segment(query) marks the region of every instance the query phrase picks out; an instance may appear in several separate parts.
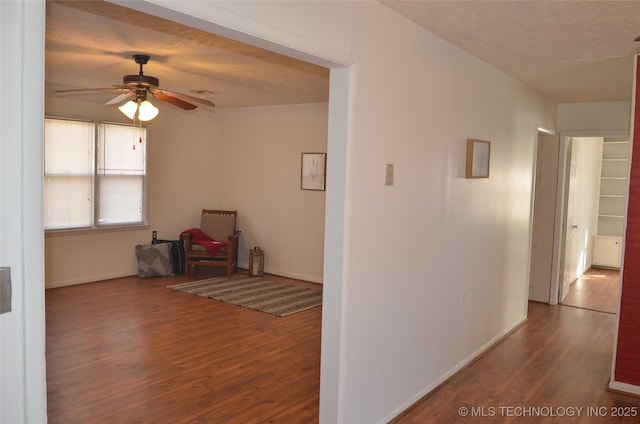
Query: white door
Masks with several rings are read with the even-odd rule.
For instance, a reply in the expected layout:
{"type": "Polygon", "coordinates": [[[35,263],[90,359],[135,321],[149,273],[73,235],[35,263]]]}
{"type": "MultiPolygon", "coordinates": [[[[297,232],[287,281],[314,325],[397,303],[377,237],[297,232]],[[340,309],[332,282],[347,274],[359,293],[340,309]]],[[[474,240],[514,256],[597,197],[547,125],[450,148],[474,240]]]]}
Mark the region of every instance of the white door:
{"type": "Polygon", "coordinates": [[[569,285],[582,276],[585,271],[592,264],[591,251],[593,243],[593,235],[597,233],[597,211],[599,196],[600,172],[602,149],[602,137],[576,137],[571,140],[570,145],[571,150],[567,163],[569,182],[567,192],[564,259],[564,265],[562,269],[562,283],[559,289],[559,301],[562,301],[568,292],[569,285]]]}
{"type": "Polygon", "coordinates": [[[577,258],[575,254],[576,249],[574,234],[578,227],[574,220],[575,211],[576,185],[576,172],[578,165],[574,155],[571,153],[571,145],[569,145],[567,161],[569,164],[569,177],[567,196],[567,219],[565,225],[564,254],[562,273],[562,281],[558,295],[558,301],[562,302],[569,292],[569,286],[573,280],[577,279],[576,270],[578,267],[577,258]]]}
{"type": "Polygon", "coordinates": [[[550,291],[552,274],[554,222],[555,218],[557,175],[559,140],[559,136],[541,135],[538,137],[536,166],[536,177],[535,181],[533,223],[532,228],[531,265],[529,281],[529,300],[537,301],[546,303],[550,303],[550,291]]]}

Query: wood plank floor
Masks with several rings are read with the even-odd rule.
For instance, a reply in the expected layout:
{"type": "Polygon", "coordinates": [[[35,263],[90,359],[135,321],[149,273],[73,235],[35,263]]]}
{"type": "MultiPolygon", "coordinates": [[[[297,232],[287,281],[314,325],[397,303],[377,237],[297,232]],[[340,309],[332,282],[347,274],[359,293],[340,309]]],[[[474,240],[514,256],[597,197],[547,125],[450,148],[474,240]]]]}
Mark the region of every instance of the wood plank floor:
{"type": "Polygon", "coordinates": [[[495,347],[396,419],[394,423],[518,423],[640,423],[640,398],[607,391],[610,372],[616,315],[560,305],[555,306],[529,302],[529,320],[495,347]],[[581,408],[572,416],[558,416],[571,408],[581,408]],[[614,412],[626,412],[636,415],[632,417],[614,417],[614,412]],[[543,416],[552,412],[557,416],[543,416]]]}
{"type": "MultiPolygon", "coordinates": [[[[282,318],[166,289],[167,284],[187,280],[181,277],[142,280],[127,278],[47,290],[46,295],[48,406],[49,423],[313,423],[318,421],[321,308],[317,308],[282,318]]],[[[612,355],[615,315],[577,308],[530,303],[529,320],[502,342],[396,419],[395,423],[501,423],[638,422],[638,417],[620,419],[612,416],[612,407],[625,407],[640,414],[640,399],[607,391],[612,355]],[[509,410],[500,407],[584,407],[580,415],[569,417],[509,416],[509,410]],[[462,406],[478,413],[483,406],[488,417],[462,417],[458,411],[462,406]],[[596,408],[607,416],[587,416],[587,408],[596,408]]],[[[209,277],[201,272],[194,280],[209,277]]]]}
{"type": "Polygon", "coordinates": [[[571,284],[568,294],[562,303],[565,305],[615,314],[618,310],[619,274],[618,270],[596,268],[591,268],[580,278],[571,284]]]}
{"type": "MultiPolygon", "coordinates": [[[[282,318],[164,288],[170,283],[186,281],[185,277],[161,278],[141,280],[134,277],[46,290],[48,416],[50,424],[65,423],[306,423],[318,422],[321,308],[315,308],[282,318]]],[[[206,272],[200,272],[199,279],[206,278],[206,272]]]]}

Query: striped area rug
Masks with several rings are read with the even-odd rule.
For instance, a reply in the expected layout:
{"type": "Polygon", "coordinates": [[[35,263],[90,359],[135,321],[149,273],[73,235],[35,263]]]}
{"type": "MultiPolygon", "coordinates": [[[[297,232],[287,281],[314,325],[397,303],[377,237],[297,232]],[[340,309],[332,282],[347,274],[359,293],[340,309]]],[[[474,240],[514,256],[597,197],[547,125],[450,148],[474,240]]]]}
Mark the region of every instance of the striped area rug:
{"type": "Polygon", "coordinates": [[[167,286],[171,289],[221,301],[282,317],[322,305],[322,291],[274,281],[267,280],[261,277],[236,276],[231,279],[220,277],[167,286]]]}

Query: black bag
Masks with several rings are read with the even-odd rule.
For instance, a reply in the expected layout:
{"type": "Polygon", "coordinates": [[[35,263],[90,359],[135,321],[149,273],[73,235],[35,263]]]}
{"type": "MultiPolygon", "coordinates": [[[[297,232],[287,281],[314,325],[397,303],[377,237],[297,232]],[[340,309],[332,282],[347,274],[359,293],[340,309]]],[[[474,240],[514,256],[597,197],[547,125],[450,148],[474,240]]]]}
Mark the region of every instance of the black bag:
{"type": "Polygon", "coordinates": [[[185,251],[184,244],[184,240],[167,240],[157,239],[157,232],[153,230],[152,235],[152,244],[167,243],[171,244],[171,249],[173,270],[175,274],[179,274],[184,272],[185,251]]]}

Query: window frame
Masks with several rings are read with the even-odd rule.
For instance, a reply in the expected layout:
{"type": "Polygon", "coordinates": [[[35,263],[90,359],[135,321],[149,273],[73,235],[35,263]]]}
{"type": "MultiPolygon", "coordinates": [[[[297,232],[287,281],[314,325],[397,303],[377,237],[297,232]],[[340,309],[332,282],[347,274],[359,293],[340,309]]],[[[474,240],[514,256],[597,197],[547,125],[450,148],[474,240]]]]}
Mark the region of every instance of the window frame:
{"type": "MultiPolygon", "coordinates": [[[[93,125],[93,156],[92,160],[93,172],[91,176],[92,181],[91,220],[91,226],[79,227],[57,228],[45,229],[45,236],[85,233],[93,233],[136,230],[145,229],[149,228],[148,219],[148,198],[149,170],[147,144],[147,128],[143,126],[119,122],[52,116],[45,116],[45,119],[60,120],[64,121],[90,123],[93,125]],[[144,149],[142,182],[141,221],[137,222],[127,223],[99,224],[100,181],[99,168],[99,154],[101,125],[114,125],[144,130],[143,141],[141,144],[136,144],[136,149],[144,149]]],[[[46,173],[43,173],[43,179],[46,178],[46,173]]],[[[45,139],[42,144],[46,143],[45,139]]]]}

